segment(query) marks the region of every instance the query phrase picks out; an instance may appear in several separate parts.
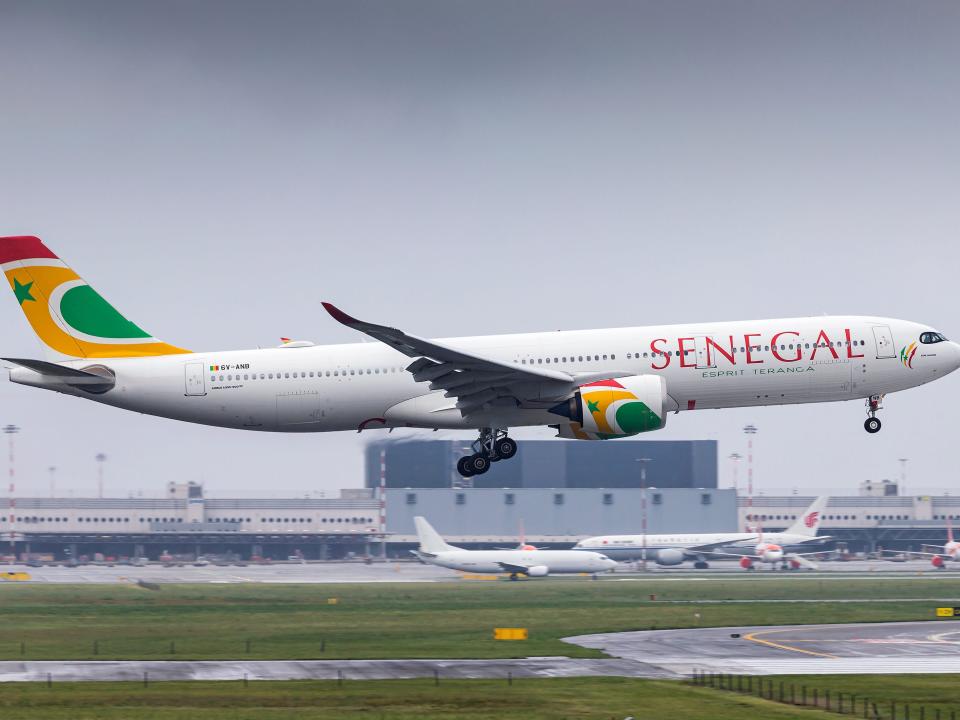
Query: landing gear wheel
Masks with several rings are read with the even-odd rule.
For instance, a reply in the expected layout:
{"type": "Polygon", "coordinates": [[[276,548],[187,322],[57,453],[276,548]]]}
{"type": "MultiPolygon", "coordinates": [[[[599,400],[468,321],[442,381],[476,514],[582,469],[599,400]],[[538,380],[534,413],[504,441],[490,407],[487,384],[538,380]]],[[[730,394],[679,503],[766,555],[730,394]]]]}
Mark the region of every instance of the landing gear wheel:
{"type": "Polygon", "coordinates": [[[512,573],[511,575],[510,573],[509,579],[512,581],[518,581],[519,579],[517,574],[516,573],[512,573]]]}
{"type": "Polygon", "coordinates": [[[487,456],[481,453],[477,453],[466,458],[467,465],[474,475],[479,475],[488,471],[490,467],[490,461],[487,456]]]}
{"type": "Polygon", "coordinates": [[[517,453],[518,447],[515,441],[507,437],[503,437],[496,441],[494,448],[497,459],[510,459],[517,453]]]}
{"type": "Polygon", "coordinates": [[[867,432],[871,434],[877,433],[881,428],[881,422],[878,418],[874,417],[869,417],[864,423],[864,427],[867,432]]]}
{"type": "Polygon", "coordinates": [[[457,470],[460,475],[464,477],[472,477],[475,473],[470,464],[471,456],[463,456],[457,462],[457,470]]]}
{"type": "Polygon", "coordinates": [[[694,568],[697,569],[701,570],[708,569],[710,564],[705,561],[698,561],[694,563],[694,568]]]}

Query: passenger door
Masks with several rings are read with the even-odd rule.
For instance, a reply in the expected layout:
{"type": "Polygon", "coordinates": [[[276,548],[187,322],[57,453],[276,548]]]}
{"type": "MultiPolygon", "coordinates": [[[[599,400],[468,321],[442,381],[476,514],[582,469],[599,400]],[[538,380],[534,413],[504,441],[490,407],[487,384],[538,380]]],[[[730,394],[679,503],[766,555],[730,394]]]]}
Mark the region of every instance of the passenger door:
{"type": "Polygon", "coordinates": [[[874,326],[873,333],[875,338],[876,352],[876,357],[879,359],[896,357],[896,353],[891,330],[889,326],[874,326]]]}
{"type": "Polygon", "coordinates": [[[200,362],[185,363],[185,396],[203,396],[206,394],[205,387],[205,379],[204,364],[200,362]]]}

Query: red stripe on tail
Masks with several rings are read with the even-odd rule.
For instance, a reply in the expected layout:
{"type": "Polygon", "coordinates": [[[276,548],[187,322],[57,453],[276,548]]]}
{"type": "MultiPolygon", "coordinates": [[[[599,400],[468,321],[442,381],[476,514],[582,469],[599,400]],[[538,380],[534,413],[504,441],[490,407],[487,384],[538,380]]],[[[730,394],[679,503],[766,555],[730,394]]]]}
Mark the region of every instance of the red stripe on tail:
{"type": "Polygon", "coordinates": [[[57,256],[44,245],[39,238],[32,236],[10,236],[8,237],[0,237],[0,264],[20,260],[45,258],[57,260],[57,256]]]}

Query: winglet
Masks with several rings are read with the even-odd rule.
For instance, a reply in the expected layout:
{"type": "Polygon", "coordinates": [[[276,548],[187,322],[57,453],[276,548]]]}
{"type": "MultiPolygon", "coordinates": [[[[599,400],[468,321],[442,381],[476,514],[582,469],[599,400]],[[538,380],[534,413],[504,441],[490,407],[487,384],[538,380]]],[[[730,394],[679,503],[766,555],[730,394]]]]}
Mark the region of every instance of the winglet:
{"type": "Polygon", "coordinates": [[[351,326],[359,323],[360,321],[344,312],[331,303],[322,300],[322,305],[331,316],[337,321],[347,326],[351,326]]]}

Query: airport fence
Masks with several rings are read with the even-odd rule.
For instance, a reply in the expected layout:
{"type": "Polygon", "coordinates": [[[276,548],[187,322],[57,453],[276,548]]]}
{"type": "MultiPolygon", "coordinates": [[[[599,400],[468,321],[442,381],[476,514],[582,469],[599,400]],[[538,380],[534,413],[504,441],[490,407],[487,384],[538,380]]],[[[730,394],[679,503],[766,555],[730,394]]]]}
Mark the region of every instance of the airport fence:
{"type": "Polygon", "coordinates": [[[941,707],[929,707],[922,704],[887,700],[876,700],[864,695],[816,687],[815,683],[805,684],[784,681],[769,677],[705,671],[697,669],[691,675],[690,681],[693,685],[754,696],[770,701],[797,706],[813,708],[873,720],[958,720],[958,711],[953,709],[947,710],[941,707]]]}

